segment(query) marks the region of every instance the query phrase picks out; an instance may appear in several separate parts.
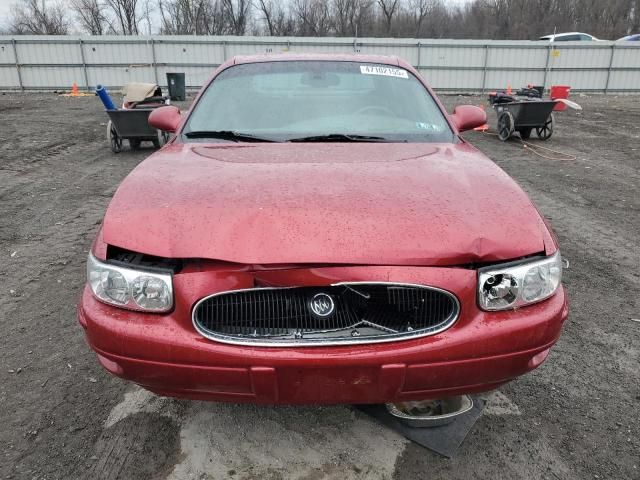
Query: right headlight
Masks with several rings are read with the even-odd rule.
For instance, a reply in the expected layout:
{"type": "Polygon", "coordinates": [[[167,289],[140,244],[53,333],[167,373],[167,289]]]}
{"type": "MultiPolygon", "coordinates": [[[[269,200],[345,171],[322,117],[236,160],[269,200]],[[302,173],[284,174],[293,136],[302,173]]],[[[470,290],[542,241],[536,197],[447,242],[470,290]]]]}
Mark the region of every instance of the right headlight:
{"type": "Polygon", "coordinates": [[[491,311],[512,309],[517,307],[535,303],[550,297],[554,294],[560,285],[562,273],[562,260],[559,250],[556,253],[548,257],[530,260],[515,264],[513,262],[502,265],[494,265],[479,269],[478,274],[478,303],[482,309],[491,311]]]}
{"type": "Polygon", "coordinates": [[[153,312],[167,312],[173,308],[172,274],[163,272],[154,272],[121,266],[99,261],[90,253],[87,263],[87,280],[95,297],[104,302],[113,305],[133,310],[153,312]]]}

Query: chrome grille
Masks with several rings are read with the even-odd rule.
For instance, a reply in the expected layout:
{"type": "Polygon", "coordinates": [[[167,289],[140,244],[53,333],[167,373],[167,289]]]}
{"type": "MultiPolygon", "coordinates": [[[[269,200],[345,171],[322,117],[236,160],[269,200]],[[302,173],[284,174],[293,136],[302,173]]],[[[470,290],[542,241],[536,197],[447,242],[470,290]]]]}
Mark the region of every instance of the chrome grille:
{"type": "Polygon", "coordinates": [[[229,343],[277,346],[289,345],[294,346],[333,343],[368,343],[397,340],[433,334],[448,328],[458,318],[459,304],[455,296],[441,289],[417,285],[386,283],[341,283],[324,287],[258,288],[225,292],[206,297],[196,304],[193,311],[193,324],[204,337],[229,343]],[[332,307],[332,312],[325,314],[332,307]]]}

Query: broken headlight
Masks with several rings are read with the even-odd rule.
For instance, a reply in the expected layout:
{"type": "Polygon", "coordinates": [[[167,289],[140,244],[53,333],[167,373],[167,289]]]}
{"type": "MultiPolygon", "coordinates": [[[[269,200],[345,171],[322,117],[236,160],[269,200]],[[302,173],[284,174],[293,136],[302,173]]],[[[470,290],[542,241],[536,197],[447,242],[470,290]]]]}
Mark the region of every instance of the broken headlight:
{"type": "Polygon", "coordinates": [[[94,296],[103,302],[129,309],[152,312],[167,312],[173,307],[172,273],[145,271],[101,262],[89,253],[87,264],[87,279],[94,296]]]}
{"type": "Polygon", "coordinates": [[[549,257],[533,259],[517,263],[512,262],[502,265],[494,265],[479,269],[478,274],[478,299],[479,305],[482,309],[491,311],[511,309],[541,301],[553,295],[559,287],[562,274],[562,259],[559,251],[549,257]]]}

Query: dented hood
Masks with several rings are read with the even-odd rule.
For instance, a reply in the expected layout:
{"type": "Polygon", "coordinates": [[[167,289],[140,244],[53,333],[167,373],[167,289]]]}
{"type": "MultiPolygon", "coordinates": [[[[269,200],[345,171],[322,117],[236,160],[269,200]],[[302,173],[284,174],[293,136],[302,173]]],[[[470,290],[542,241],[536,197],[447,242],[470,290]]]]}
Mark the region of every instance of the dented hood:
{"type": "Polygon", "coordinates": [[[138,252],[170,258],[204,258],[251,264],[296,264],[454,265],[512,259],[544,251],[548,235],[539,214],[523,191],[498,167],[470,145],[352,143],[194,144],[171,145],[142,162],[120,185],[106,213],[103,229],[105,243],[138,252]]]}

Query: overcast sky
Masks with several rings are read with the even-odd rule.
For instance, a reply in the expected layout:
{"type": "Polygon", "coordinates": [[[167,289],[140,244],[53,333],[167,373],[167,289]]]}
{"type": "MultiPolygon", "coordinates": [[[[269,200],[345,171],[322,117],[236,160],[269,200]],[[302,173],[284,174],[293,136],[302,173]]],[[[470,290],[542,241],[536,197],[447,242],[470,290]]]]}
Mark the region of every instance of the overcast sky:
{"type": "Polygon", "coordinates": [[[12,2],[11,0],[0,0],[0,26],[1,26],[6,24],[6,20],[8,15],[10,6],[12,2]]]}

